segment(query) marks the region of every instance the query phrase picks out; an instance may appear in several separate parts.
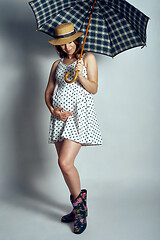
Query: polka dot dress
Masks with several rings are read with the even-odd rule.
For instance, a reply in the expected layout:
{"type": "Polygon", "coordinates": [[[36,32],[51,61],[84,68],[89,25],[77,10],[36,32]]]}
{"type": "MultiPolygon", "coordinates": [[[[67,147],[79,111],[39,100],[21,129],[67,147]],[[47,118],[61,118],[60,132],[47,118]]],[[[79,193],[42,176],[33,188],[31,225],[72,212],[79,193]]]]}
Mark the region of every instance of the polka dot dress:
{"type": "MultiPolygon", "coordinates": [[[[64,108],[61,112],[70,111],[73,113],[68,117],[67,121],[60,120],[51,114],[49,128],[49,132],[48,143],[53,143],[64,140],[64,138],[72,140],[79,143],[83,146],[87,146],[100,145],[102,144],[102,137],[99,125],[97,118],[92,94],[88,92],[78,80],[78,79],[72,83],[66,83],[64,77],[65,77],[65,73],[69,71],[71,73],[68,77],[69,80],[72,80],[75,74],[75,68],[77,61],[76,61],[69,65],[63,64],[63,57],[56,68],[55,76],[58,86],[56,91],[53,96],[53,103],[52,101],[53,108],[64,108]]],[[[85,65],[82,73],[87,79],[87,71],[85,65]]]]}

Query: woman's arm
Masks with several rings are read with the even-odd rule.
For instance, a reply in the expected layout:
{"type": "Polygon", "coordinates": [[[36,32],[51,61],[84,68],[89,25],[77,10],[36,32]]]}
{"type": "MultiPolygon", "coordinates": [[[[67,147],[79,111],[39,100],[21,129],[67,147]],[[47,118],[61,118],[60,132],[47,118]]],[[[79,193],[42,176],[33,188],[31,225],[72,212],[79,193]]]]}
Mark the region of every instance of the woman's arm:
{"type": "Polygon", "coordinates": [[[61,60],[57,60],[52,66],[50,73],[49,79],[45,92],[45,100],[46,104],[49,109],[50,113],[59,119],[63,121],[67,121],[67,118],[73,113],[70,111],[60,112],[64,109],[62,108],[58,108],[54,109],[52,105],[52,99],[54,91],[54,90],[56,86],[55,71],[57,66],[60,61],[61,60]]]}
{"type": "Polygon", "coordinates": [[[57,60],[57,61],[53,63],[50,73],[48,82],[45,92],[45,101],[47,106],[52,114],[54,113],[54,109],[52,105],[52,99],[55,87],[56,87],[55,72],[57,66],[60,61],[61,60],[57,60]]]}
{"type": "Polygon", "coordinates": [[[76,66],[75,70],[79,70],[79,75],[78,73],[79,80],[80,82],[87,91],[93,94],[96,94],[98,89],[98,69],[96,60],[95,56],[91,53],[86,53],[85,56],[84,63],[87,69],[87,78],[85,78],[82,74],[83,69],[83,65],[81,60],[78,60],[77,66],[76,66]]]}

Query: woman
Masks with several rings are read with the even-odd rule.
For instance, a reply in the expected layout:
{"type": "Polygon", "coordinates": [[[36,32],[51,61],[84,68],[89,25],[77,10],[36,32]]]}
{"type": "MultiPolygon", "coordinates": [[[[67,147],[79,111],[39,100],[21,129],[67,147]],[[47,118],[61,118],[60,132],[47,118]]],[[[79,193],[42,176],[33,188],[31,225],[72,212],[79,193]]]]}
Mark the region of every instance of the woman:
{"type": "Polygon", "coordinates": [[[102,138],[101,133],[97,119],[92,95],[96,93],[98,88],[98,73],[96,60],[93,54],[89,53],[83,54],[82,60],[78,60],[81,50],[80,39],[79,37],[84,33],[80,32],[76,32],[72,23],[67,23],[56,26],[55,30],[55,38],[48,42],[56,46],[56,49],[61,58],[53,63],[45,93],[45,100],[51,114],[49,132],[49,136],[48,143],[54,143],[58,154],[58,163],[70,192],[70,199],[73,206],[72,212],[62,217],[61,222],[69,222],[74,221],[74,233],[78,234],[83,232],[87,225],[86,219],[88,210],[86,202],[87,198],[87,189],[82,189],[81,191],[80,178],[78,172],[74,165],[75,159],[82,145],[83,146],[94,146],[102,144],[102,138]],[[73,79],[76,70],[79,71],[77,80],[72,83],[67,83],[64,78],[66,72],[70,72],[68,79],[73,79]],[[56,83],[58,86],[56,93],[54,94],[56,83]]]}

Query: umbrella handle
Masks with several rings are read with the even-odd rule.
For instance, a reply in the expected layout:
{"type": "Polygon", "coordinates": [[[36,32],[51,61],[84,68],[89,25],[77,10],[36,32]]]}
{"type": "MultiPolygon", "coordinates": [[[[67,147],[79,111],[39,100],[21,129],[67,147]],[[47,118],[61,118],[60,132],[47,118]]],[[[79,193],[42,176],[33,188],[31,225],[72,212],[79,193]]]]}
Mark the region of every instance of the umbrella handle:
{"type": "Polygon", "coordinates": [[[79,71],[77,70],[74,77],[71,81],[67,80],[67,78],[70,73],[68,71],[65,75],[65,81],[68,83],[73,83],[77,78],[79,71]]]}
{"type": "MultiPolygon", "coordinates": [[[[82,56],[85,43],[88,31],[91,19],[93,10],[96,0],[93,1],[93,6],[92,7],[90,16],[87,28],[84,39],[82,48],[79,60],[81,60],[81,58],[82,56]]],[[[68,81],[67,78],[70,73],[68,71],[65,75],[65,80],[67,83],[71,83],[75,81],[77,79],[78,73],[80,71],[76,71],[75,76],[73,79],[74,80],[68,81]]]]}

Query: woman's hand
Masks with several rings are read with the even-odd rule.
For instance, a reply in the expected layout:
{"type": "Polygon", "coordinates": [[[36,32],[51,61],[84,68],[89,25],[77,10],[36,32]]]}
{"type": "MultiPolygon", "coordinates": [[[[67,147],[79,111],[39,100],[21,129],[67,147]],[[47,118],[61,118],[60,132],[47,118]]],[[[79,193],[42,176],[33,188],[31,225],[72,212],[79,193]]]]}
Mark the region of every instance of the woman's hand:
{"type": "Polygon", "coordinates": [[[85,53],[85,57],[83,59],[84,64],[87,70],[87,77],[84,77],[82,74],[83,67],[82,60],[79,60],[76,66],[75,70],[79,70],[78,79],[79,81],[82,85],[89,93],[94,94],[97,92],[98,88],[98,69],[96,60],[95,56],[91,53],[85,53]]]}
{"type": "Polygon", "coordinates": [[[83,65],[82,60],[78,60],[75,68],[75,71],[79,71],[78,76],[82,76],[83,69],[83,65]]]}
{"type": "Polygon", "coordinates": [[[60,108],[54,109],[53,108],[52,106],[50,109],[51,114],[58,118],[58,119],[63,121],[67,121],[68,117],[73,113],[71,111],[61,112],[64,108],[60,108]]]}

